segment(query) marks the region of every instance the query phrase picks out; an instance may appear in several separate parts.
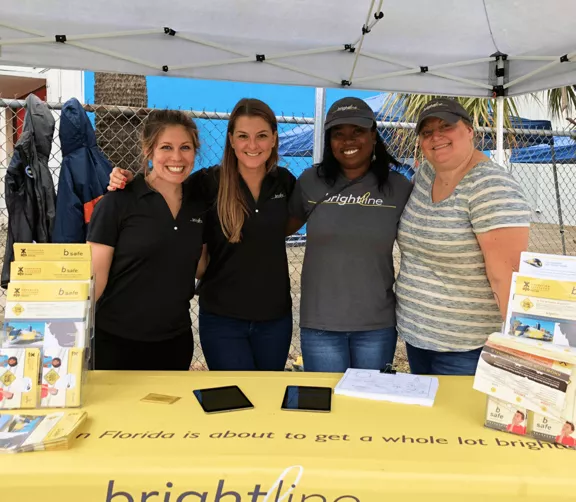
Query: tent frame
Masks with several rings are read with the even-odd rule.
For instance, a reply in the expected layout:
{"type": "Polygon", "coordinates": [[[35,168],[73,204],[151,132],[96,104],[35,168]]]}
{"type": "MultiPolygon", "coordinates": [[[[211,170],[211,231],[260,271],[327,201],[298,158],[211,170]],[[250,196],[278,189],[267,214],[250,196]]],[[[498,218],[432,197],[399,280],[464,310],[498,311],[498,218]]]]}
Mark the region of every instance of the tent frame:
{"type": "Polygon", "coordinates": [[[548,56],[510,56],[498,53],[482,58],[437,65],[417,65],[361,50],[364,40],[384,16],[382,1],[371,0],[365,22],[361,28],[361,36],[347,44],[274,54],[259,53],[255,54],[239,51],[235,48],[179,33],[169,27],[159,27],[154,29],[122,31],[69,35],[65,34],[47,35],[38,31],[8,23],[0,22],[0,26],[33,36],[29,38],[21,38],[0,40],[0,57],[2,47],[17,45],[54,43],[68,45],[91,52],[105,55],[153,70],[166,73],[176,70],[196,69],[251,62],[256,62],[270,65],[317,79],[336,86],[351,86],[355,82],[367,82],[406,75],[421,73],[428,73],[437,77],[461,83],[486,90],[487,97],[503,97],[511,87],[563,63],[576,61],[576,51],[562,55],[548,56]],[[85,40],[138,36],[157,36],[161,34],[170,37],[213,48],[232,54],[236,57],[199,63],[184,64],[173,66],[156,64],[118,52],[85,44],[85,40]],[[279,61],[283,58],[344,51],[354,54],[349,79],[340,81],[279,61]],[[482,63],[496,63],[497,69],[498,84],[493,86],[487,83],[459,77],[445,72],[446,69],[482,63]],[[353,79],[360,57],[376,60],[406,68],[404,69],[353,79]],[[505,83],[504,63],[506,61],[549,61],[545,65],[511,81],[505,83]]]}

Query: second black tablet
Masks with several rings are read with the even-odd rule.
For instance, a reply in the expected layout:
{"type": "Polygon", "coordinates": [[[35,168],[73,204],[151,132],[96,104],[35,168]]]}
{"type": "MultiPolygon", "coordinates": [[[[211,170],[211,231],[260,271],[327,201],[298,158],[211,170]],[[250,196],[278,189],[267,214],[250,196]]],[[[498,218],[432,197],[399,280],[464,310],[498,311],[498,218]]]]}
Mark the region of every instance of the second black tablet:
{"type": "Polygon", "coordinates": [[[287,386],[282,404],[282,410],[299,411],[331,412],[331,403],[332,389],[328,387],[294,386],[287,386]]]}

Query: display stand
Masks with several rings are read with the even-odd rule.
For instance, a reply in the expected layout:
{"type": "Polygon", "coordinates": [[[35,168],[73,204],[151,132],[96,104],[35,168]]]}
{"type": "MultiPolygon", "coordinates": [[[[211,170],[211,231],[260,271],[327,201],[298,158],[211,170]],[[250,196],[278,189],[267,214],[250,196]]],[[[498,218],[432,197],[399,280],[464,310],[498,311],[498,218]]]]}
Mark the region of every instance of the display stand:
{"type": "Polygon", "coordinates": [[[576,449],[576,295],[576,260],[572,257],[522,253],[520,272],[513,274],[512,284],[506,318],[502,333],[495,333],[490,336],[481,354],[475,376],[474,388],[488,395],[485,422],[486,427],[522,436],[527,436],[539,441],[555,443],[571,449],[576,449]]]}
{"type": "Polygon", "coordinates": [[[94,327],[94,298],[95,284],[91,261],[91,247],[87,244],[25,244],[15,243],[14,248],[15,261],[11,263],[11,281],[8,287],[5,320],[1,338],[0,359],[0,409],[77,408],[82,406],[89,365],[93,359],[92,346],[94,327]]]}

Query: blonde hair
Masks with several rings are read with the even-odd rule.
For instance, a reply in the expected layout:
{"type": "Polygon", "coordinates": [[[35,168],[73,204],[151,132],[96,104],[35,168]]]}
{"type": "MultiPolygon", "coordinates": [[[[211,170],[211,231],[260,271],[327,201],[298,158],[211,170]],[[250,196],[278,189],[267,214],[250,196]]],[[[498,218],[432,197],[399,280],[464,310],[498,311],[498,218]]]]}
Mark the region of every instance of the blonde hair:
{"type": "Polygon", "coordinates": [[[189,115],[181,111],[175,110],[153,110],[146,119],[142,131],[142,137],[141,137],[143,160],[141,170],[146,177],[149,171],[148,164],[152,157],[153,151],[158,141],[160,135],[164,132],[167,127],[174,126],[181,126],[185,128],[190,137],[195,152],[197,152],[200,146],[198,130],[196,124],[189,115]]]}
{"type": "MultiPolygon", "coordinates": [[[[244,98],[237,103],[229,119],[223,158],[220,169],[220,175],[217,202],[217,210],[222,232],[230,243],[238,243],[241,239],[241,232],[245,219],[249,211],[247,202],[241,190],[240,183],[240,175],[238,171],[238,161],[229,137],[234,133],[236,120],[240,117],[260,117],[268,123],[273,133],[277,133],[277,123],[275,115],[268,105],[258,99],[244,98]]],[[[266,163],[266,174],[276,170],[278,161],[278,141],[276,141],[270,156],[266,163]]]]}

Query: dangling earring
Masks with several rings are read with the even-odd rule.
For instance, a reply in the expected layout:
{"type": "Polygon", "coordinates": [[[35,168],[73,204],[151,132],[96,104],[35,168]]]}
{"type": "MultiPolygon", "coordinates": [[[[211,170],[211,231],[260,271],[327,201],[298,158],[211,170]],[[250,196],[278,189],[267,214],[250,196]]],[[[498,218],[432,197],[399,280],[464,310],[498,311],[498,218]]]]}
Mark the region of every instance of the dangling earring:
{"type": "Polygon", "coordinates": [[[153,164],[151,160],[148,160],[148,168],[151,170],[153,168],[153,164]]]}
{"type": "Polygon", "coordinates": [[[376,160],[376,143],[374,143],[373,152],[371,159],[371,162],[375,162],[376,160]]]}

